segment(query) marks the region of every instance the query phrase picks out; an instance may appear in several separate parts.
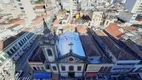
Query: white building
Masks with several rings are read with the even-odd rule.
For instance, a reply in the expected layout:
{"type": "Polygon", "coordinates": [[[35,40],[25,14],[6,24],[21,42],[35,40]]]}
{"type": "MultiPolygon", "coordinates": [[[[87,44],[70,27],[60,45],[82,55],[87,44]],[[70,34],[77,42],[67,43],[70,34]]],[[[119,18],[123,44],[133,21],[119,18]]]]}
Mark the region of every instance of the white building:
{"type": "Polygon", "coordinates": [[[7,41],[11,39],[9,38],[3,41],[1,39],[0,43],[1,43],[0,45],[5,47],[4,48],[4,50],[3,48],[0,52],[1,53],[0,58],[0,65],[1,63],[0,68],[0,74],[1,74],[0,78],[1,80],[5,79],[8,80],[12,79],[10,80],[15,80],[15,70],[16,72],[15,67],[15,63],[20,57],[21,56],[22,56],[26,49],[28,49],[36,38],[37,36],[38,35],[28,32],[30,33],[25,33],[20,35],[20,34],[15,36],[19,37],[13,41],[11,40],[12,41],[7,41]],[[3,46],[7,43],[10,42],[12,42],[6,46],[3,46]]]}
{"type": "Polygon", "coordinates": [[[136,19],[138,15],[136,14],[131,13],[122,11],[122,12],[119,13],[118,18],[124,21],[125,23],[126,21],[128,26],[134,24],[135,24],[136,19]]]}
{"type": "Polygon", "coordinates": [[[33,9],[33,7],[30,1],[31,0],[15,0],[15,1],[20,8],[23,16],[24,16],[25,21],[26,19],[27,24],[29,24],[33,21],[32,20],[36,18],[36,15],[33,9]]]}
{"type": "Polygon", "coordinates": [[[10,3],[14,3],[14,0],[0,0],[0,3],[6,4],[10,3]]]}
{"type": "Polygon", "coordinates": [[[81,3],[81,9],[84,10],[92,10],[94,8],[95,4],[95,0],[81,0],[80,5],[81,3]]]}
{"type": "Polygon", "coordinates": [[[1,7],[0,15],[4,15],[4,17],[8,16],[7,17],[15,18],[20,17],[21,11],[19,7],[16,7],[15,3],[10,3],[12,4],[2,4],[1,7]]]}
{"type": "Polygon", "coordinates": [[[94,11],[93,13],[91,25],[97,27],[99,27],[103,21],[104,20],[103,17],[104,15],[102,11],[94,11]]]}
{"type": "Polygon", "coordinates": [[[126,9],[131,13],[142,14],[142,8],[141,4],[142,6],[142,1],[140,0],[126,0],[125,5],[124,4],[125,9],[126,9]]]}
{"type": "Polygon", "coordinates": [[[61,0],[61,4],[64,10],[69,11],[70,11],[71,16],[74,16],[76,13],[79,7],[79,6],[78,2],[79,4],[78,0],[61,0]]]}

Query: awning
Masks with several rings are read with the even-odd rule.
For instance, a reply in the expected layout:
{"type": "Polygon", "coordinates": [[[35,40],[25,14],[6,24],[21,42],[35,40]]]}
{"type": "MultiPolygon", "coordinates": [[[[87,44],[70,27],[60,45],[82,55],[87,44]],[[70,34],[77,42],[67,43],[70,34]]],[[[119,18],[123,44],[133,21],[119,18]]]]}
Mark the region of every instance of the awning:
{"type": "Polygon", "coordinates": [[[96,72],[86,72],[86,76],[89,77],[94,77],[98,75],[98,73],[96,72]]]}
{"type": "Polygon", "coordinates": [[[43,72],[35,72],[33,76],[34,79],[44,79],[51,78],[51,73],[43,72]]]}

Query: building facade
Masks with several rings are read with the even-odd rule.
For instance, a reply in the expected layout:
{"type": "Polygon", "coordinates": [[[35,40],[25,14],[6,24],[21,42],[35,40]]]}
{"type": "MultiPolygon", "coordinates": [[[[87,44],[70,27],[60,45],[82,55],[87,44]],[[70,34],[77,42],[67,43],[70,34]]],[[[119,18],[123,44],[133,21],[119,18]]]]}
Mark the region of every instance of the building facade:
{"type": "Polygon", "coordinates": [[[131,13],[141,14],[142,12],[142,7],[141,4],[142,6],[142,1],[140,0],[126,0],[124,7],[131,13]]]}
{"type": "Polygon", "coordinates": [[[31,0],[15,0],[15,1],[18,7],[19,6],[20,7],[22,14],[28,25],[29,24],[33,21],[32,20],[36,18],[36,15],[33,9],[33,7],[30,1],[31,0]]]}

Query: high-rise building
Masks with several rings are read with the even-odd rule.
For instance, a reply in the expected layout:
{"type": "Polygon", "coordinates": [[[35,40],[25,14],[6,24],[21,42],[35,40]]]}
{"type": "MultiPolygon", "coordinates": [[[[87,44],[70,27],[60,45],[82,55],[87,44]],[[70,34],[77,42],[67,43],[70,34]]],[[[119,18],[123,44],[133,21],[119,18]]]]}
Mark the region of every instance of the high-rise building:
{"type": "Polygon", "coordinates": [[[64,10],[69,11],[70,11],[72,17],[73,16],[74,16],[77,11],[79,6],[77,5],[79,5],[79,1],[77,0],[61,0],[61,4],[64,10]]]}
{"type": "Polygon", "coordinates": [[[36,14],[34,12],[33,7],[30,1],[31,0],[15,0],[17,4],[20,8],[25,20],[26,20],[27,23],[31,23],[33,19],[37,18],[36,17],[36,14]]]}
{"type": "Polygon", "coordinates": [[[131,13],[133,13],[142,14],[142,0],[126,0],[124,7],[131,13]]]}
{"type": "Polygon", "coordinates": [[[93,12],[92,21],[92,25],[96,26],[96,27],[100,26],[103,21],[103,12],[101,11],[95,11],[93,12]]]}

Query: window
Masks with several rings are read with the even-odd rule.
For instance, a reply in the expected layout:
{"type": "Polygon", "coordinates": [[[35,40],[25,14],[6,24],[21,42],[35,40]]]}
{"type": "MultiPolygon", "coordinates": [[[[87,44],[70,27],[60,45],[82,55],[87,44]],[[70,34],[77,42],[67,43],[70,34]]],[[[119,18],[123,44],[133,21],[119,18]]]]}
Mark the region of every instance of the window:
{"type": "Polygon", "coordinates": [[[8,51],[7,50],[7,54],[10,56],[12,56],[12,53],[8,51]]]}
{"type": "Polygon", "coordinates": [[[99,72],[103,72],[104,68],[105,67],[101,67],[99,71],[99,72]]]}
{"type": "Polygon", "coordinates": [[[74,67],[73,66],[69,66],[69,71],[73,71],[74,69],[74,67]]]}
{"type": "Polygon", "coordinates": [[[52,67],[55,72],[57,70],[56,67],[56,66],[54,66],[52,67]]]}
{"type": "Polygon", "coordinates": [[[46,69],[44,67],[40,67],[42,68],[40,69],[44,71],[46,69]]]}
{"type": "Polygon", "coordinates": [[[17,50],[15,47],[13,47],[14,51],[17,50]]]}
{"type": "Polygon", "coordinates": [[[37,70],[41,70],[40,67],[37,67],[37,70]]]}
{"type": "Polygon", "coordinates": [[[18,42],[19,45],[22,46],[21,42],[18,42]]]}
{"type": "Polygon", "coordinates": [[[34,67],[32,68],[36,71],[37,70],[36,67],[34,67]]]}
{"type": "Polygon", "coordinates": [[[19,2],[20,2],[20,0],[16,0],[19,2]]]}
{"type": "Polygon", "coordinates": [[[20,7],[20,9],[25,9],[22,7],[20,7]]]}
{"type": "Polygon", "coordinates": [[[46,68],[46,69],[50,69],[50,67],[47,63],[46,68]]]}
{"type": "Polygon", "coordinates": [[[62,68],[62,71],[65,71],[65,66],[60,67],[62,68]]]}
{"type": "Polygon", "coordinates": [[[79,71],[81,71],[81,66],[78,66],[77,69],[79,71]]]}
{"type": "Polygon", "coordinates": [[[135,63],[117,63],[117,65],[135,65],[135,63]]]}
{"type": "Polygon", "coordinates": [[[73,58],[69,58],[69,61],[73,61],[74,59],[73,58]]]}
{"type": "Polygon", "coordinates": [[[47,49],[48,56],[52,56],[52,52],[51,49],[47,49]]]}
{"type": "Polygon", "coordinates": [[[14,53],[13,49],[10,49],[11,52],[14,53]]]}

